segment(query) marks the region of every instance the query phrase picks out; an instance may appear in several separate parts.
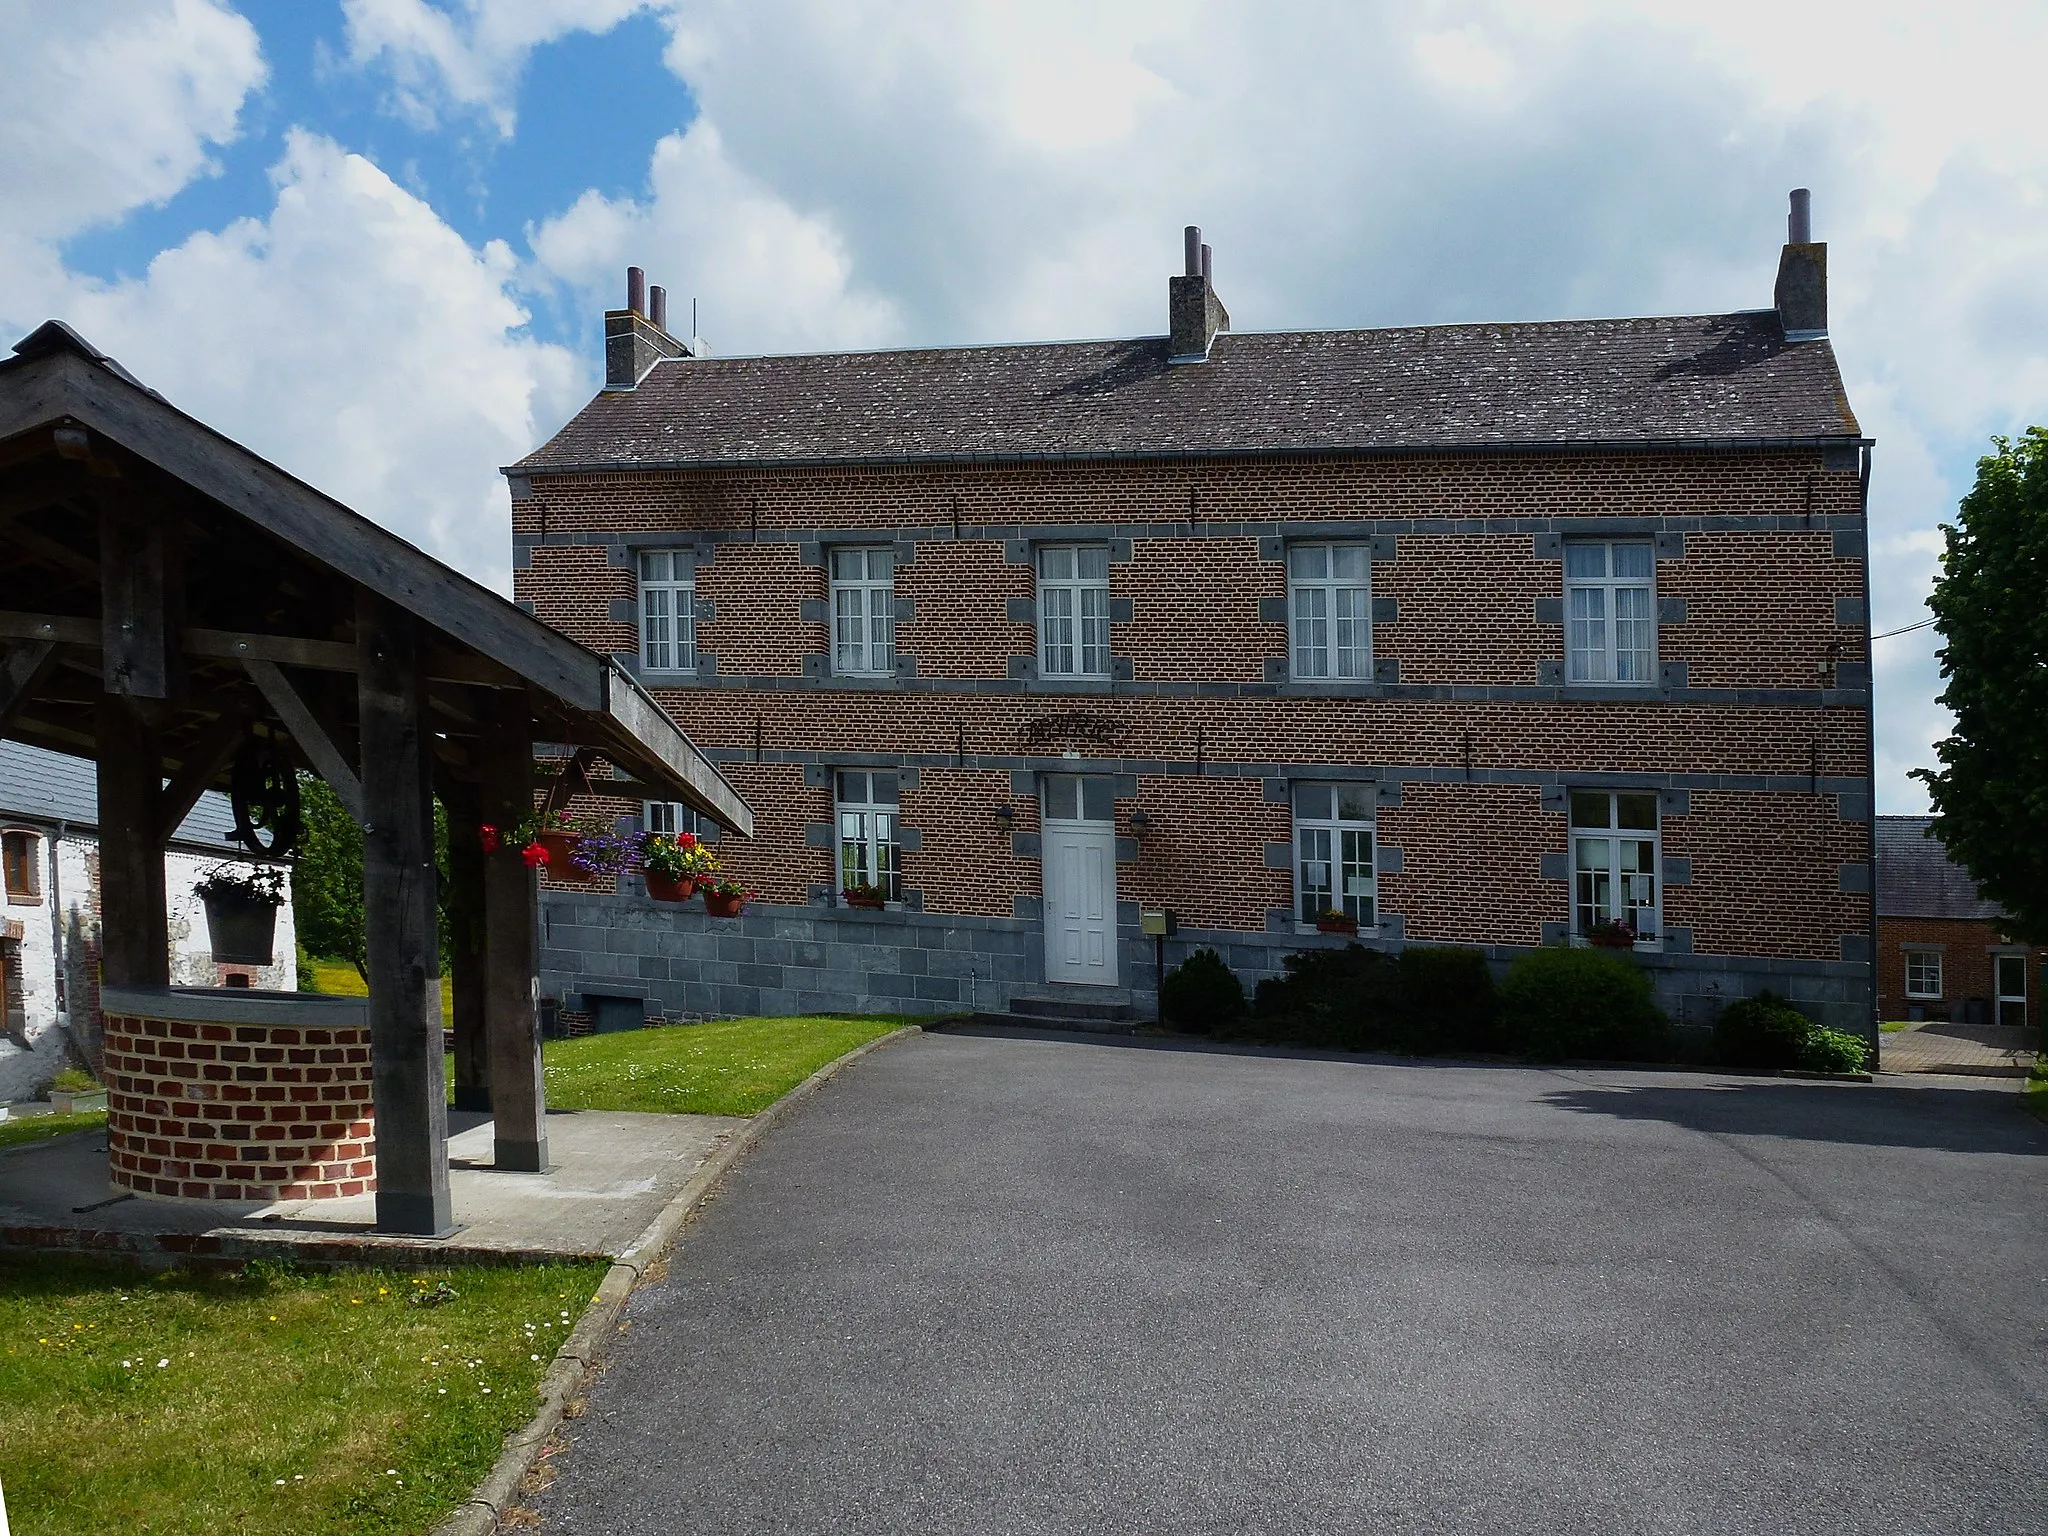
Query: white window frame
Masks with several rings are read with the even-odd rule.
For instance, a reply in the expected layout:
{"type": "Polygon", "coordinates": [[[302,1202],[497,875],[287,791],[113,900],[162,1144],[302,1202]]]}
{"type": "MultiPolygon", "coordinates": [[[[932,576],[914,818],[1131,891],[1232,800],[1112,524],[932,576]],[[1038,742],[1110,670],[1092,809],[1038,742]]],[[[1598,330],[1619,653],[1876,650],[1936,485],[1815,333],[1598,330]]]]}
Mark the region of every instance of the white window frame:
{"type": "Polygon", "coordinates": [[[1037,588],[1039,671],[1042,678],[1106,681],[1111,677],[1109,546],[1099,543],[1041,545],[1034,553],[1037,588]],[[1079,575],[1085,555],[1091,565],[1099,560],[1102,573],[1099,577],[1079,575]]]}
{"type": "Polygon", "coordinates": [[[854,884],[885,886],[891,903],[901,899],[901,852],[896,830],[900,801],[900,776],[892,770],[836,770],[833,782],[836,838],[835,904],[843,901],[843,889],[854,884]]]}
{"type": "Polygon", "coordinates": [[[835,546],[828,551],[834,675],[853,677],[893,676],[895,668],[894,546],[835,546]],[[883,574],[874,574],[879,562],[883,574]]]}
{"type": "Polygon", "coordinates": [[[1945,978],[1944,952],[1938,947],[1908,945],[1903,949],[1905,997],[1913,1001],[1940,1001],[1944,998],[1945,978]],[[1921,988],[1916,988],[1914,975],[1917,961],[1923,965],[1930,961],[1933,969],[1933,991],[1924,990],[1924,981],[1921,988]]]}
{"type": "Polygon", "coordinates": [[[1369,682],[1373,671],[1369,544],[1352,541],[1305,541],[1287,546],[1290,677],[1302,682],[1369,682]],[[1342,565],[1355,568],[1339,576],[1342,565]]]}
{"type": "Polygon", "coordinates": [[[1326,908],[1343,911],[1357,921],[1361,933],[1377,930],[1377,871],[1376,786],[1371,783],[1298,783],[1291,788],[1290,805],[1293,820],[1294,910],[1298,930],[1314,929],[1319,913],[1326,908]]]}
{"type": "Polygon", "coordinates": [[[1662,941],[1661,801],[1655,790],[1574,789],[1568,791],[1571,929],[1574,942],[1587,943],[1591,923],[1622,919],[1629,910],[1636,914],[1637,949],[1656,949],[1662,941]],[[1621,827],[1621,806],[1624,799],[1651,802],[1651,827],[1621,827]],[[1605,826],[1581,814],[1582,802],[1605,800],[1605,826]],[[1631,867],[1640,865],[1646,843],[1649,868],[1631,867]],[[1606,844],[1604,858],[1595,852],[1593,845],[1606,844]],[[1632,900],[1647,889],[1648,902],[1632,900]]]}
{"type": "Polygon", "coordinates": [[[695,672],[694,551],[686,548],[641,549],[636,558],[641,667],[647,672],[695,672]]]}
{"type": "Polygon", "coordinates": [[[1642,539],[1569,539],[1564,542],[1564,604],[1567,682],[1574,685],[1637,687],[1654,685],[1658,676],[1654,540],[1642,539]],[[1644,555],[1647,574],[1623,576],[1615,574],[1619,562],[1617,551],[1626,551],[1633,565],[1635,555],[1644,555]],[[1593,552],[1598,552],[1599,573],[1574,574],[1574,564],[1585,565],[1593,552]],[[1623,646],[1624,625],[1627,638],[1641,643],[1623,646]]]}
{"type": "Polygon", "coordinates": [[[684,833],[699,835],[700,831],[697,813],[682,802],[646,801],[643,805],[642,830],[647,833],[673,836],[684,833]]]}

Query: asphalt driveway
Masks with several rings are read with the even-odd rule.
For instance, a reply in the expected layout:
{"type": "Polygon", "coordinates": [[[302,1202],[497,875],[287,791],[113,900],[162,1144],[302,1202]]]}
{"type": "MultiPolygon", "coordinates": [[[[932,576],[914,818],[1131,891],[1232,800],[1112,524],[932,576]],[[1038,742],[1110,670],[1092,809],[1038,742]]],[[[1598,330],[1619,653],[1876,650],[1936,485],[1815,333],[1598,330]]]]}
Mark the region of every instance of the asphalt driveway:
{"type": "Polygon", "coordinates": [[[643,1290],[537,1505],[549,1532],[1443,1532],[2048,1532],[2048,1131],[2003,1094],[1959,1086],[1861,1086],[1659,1074],[1364,1063],[1045,1037],[939,1035],[909,1039],[842,1073],[737,1167],[658,1281],[643,1290]]]}

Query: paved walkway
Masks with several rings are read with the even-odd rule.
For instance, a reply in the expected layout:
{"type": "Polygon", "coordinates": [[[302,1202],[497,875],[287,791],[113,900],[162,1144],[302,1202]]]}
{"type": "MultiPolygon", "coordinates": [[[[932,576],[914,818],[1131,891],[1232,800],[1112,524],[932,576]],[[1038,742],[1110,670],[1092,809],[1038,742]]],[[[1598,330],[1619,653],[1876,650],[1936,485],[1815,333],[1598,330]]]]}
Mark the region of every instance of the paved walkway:
{"type": "Polygon", "coordinates": [[[1880,1067],[1884,1072],[2022,1078],[2030,1073],[2040,1041],[2040,1031],[2029,1028],[1967,1025],[1931,1022],[1880,1035],[1880,1067]]]}
{"type": "Polygon", "coordinates": [[[746,1121],[730,1117],[557,1110],[547,1117],[551,1167],[546,1174],[499,1173],[491,1167],[493,1128],[488,1116],[450,1112],[451,1205],[459,1229],[442,1241],[375,1235],[374,1197],[276,1204],[155,1201],[130,1196],[108,1183],[104,1130],[0,1151],[0,1245],[115,1248],[150,1255],[240,1258],[261,1256],[437,1263],[518,1255],[528,1257],[616,1256],[630,1246],[717,1147],[746,1121]]]}
{"type": "Polygon", "coordinates": [[[2048,1136],[2001,1085],[1914,1078],[1874,1086],[1687,1075],[1392,1064],[1174,1049],[1152,1042],[950,1034],[916,1038],[845,1073],[741,1162],[673,1257],[667,1277],[641,1291],[537,1502],[546,1532],[1405,1532],[2028,1533],[2048,1531],[2048,1136]]]}

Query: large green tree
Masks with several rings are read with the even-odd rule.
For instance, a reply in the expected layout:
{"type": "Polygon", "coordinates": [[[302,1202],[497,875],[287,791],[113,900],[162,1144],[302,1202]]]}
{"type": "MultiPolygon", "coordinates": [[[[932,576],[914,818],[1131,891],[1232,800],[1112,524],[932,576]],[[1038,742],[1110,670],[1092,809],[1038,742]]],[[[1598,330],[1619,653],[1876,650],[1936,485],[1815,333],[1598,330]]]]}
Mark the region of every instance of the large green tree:
{"type": "MultiPolygon", "coordinates": [[[[294,919],[299,943],[313,956],[348,960],[366,980],[362,831],[327,784],[313,775],[300,773],[303,830],[294,863],[293,884],[294,919]]],[[[447,824],[444,810],[437,798],[434,810],[440,940],[443,953],[447,953],[447,824]]]]}
{"type": "Polygon", "coordinates": [[[1940,699],[1955,715],[1955,731],[1935,749],[1943,767],[1916,773],[1930,788],[1939,838],[1976,881],[1982,894],[2007,910],[2011,937],[2034,943],[2048,942],[2048,429],[2036,426],[2016,441],[1998,437],[1995,452],[1979,461],[1976,484],[1960,503],[1957,522],[1942,528],[1947,542],[1942,571],[1930,602],[1946,644],[1939,653],[1947,685],[1940,699]]]}

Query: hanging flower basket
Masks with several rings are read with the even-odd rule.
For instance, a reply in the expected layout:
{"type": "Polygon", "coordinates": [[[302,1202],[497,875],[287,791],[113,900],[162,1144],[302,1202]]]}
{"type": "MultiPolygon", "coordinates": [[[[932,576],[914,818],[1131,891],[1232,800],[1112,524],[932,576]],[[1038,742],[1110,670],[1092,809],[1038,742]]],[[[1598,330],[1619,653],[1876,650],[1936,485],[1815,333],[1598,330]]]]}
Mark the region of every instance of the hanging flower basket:
{"type": "Polygon", "coordinates": [[[276,913],[286,898],[283,871],[274,868],[223,864],[208,872],[194,887],[205,909],[211,954],[216,964],[267,966],[273,963],[276,913]]]}
{"type": "Polygon", "coordinates": [[[643,870],[643,879],[648,896],[658,902],[682,903],[690,900],[696,891],[697,882],[695,877],[672,877],[658,874],[651,870],[643,870]]]}
{"type": "Polygon", "coordinates": [[[580,839],[576,834],[565,830],[548,829],[537,833],[531,846],[538,846],[547,855],[543,861],[550,876],[557,881],[585,883],[592,877],[575,864],[573,857],[580,839]]]}
{"type": "Polygon", "coordinates": [[[755,893],[736,882],[723,879],[716,879],[701,886],[707,913],[713,917],[731,918],[740,916],[747,902],[753,899],[755,893]]]}

